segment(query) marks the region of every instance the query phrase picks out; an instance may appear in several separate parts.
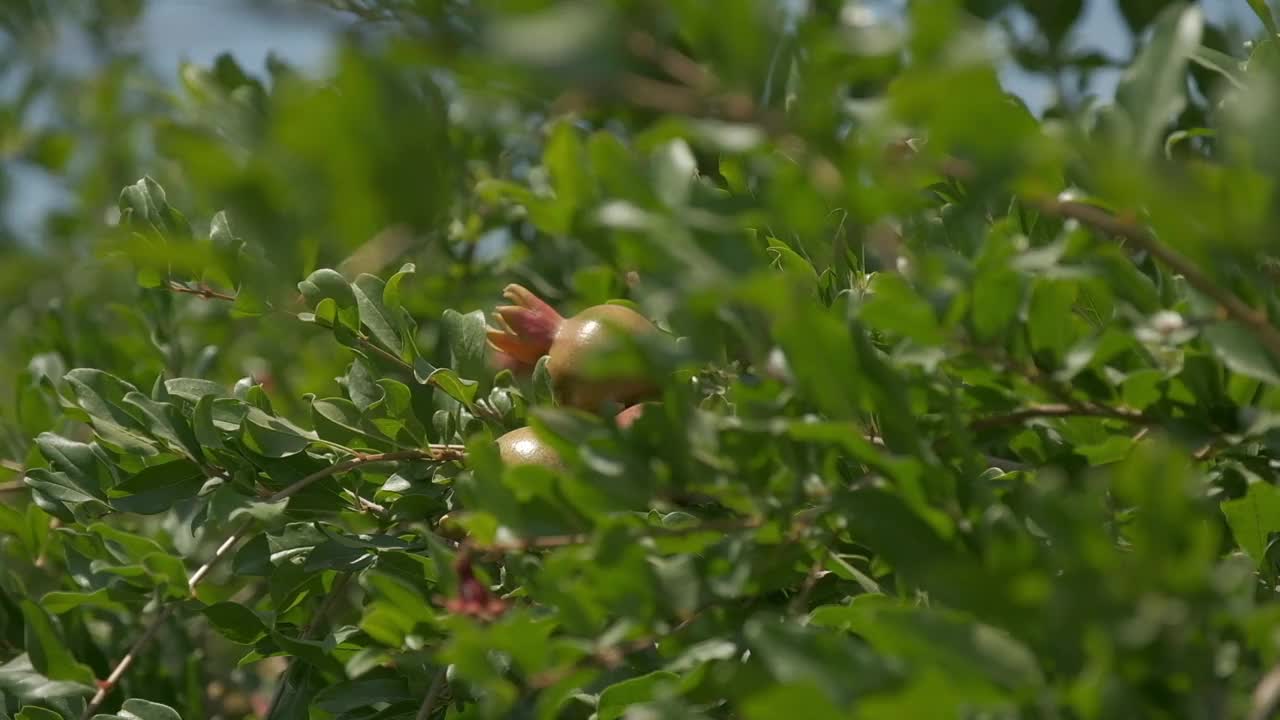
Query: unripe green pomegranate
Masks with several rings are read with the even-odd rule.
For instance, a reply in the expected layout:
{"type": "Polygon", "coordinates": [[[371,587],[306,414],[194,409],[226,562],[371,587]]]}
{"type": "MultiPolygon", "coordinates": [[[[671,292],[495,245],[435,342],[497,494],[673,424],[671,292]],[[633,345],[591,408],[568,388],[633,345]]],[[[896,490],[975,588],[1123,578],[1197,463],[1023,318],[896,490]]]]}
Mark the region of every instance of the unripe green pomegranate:
{"type": "Polygon", "coordinates": [[[530,427],[522,427],[500,436],[497,441],[502,461],[508,466],[523,465],[537,465],[556,470],[562,470],[566,468],[563,461],[553,448],[535,434],[530,427]]]}
{"type": "Polygon", "coordinates": [[[544,355],[548,356],[547,368],[558,402],[566,406],[595,411],[608,402],[631,403],[652,395],[656,389],[649,377],[621,376],[587,378],[585,370],[593,353],[598,352],[620,337],[634,337],[659,332],[652,322],[630,308],[610,304],[593,306],[570,318],[565,318],[547,303],[523,286],[512,284],[504,289],[503,295],[515,305],[497,307],[495,319],[500,328],[489,328],[488,340],[497,352],[531,367],[544,355]]]}
{"type": "Polygon", "coordinates": [[[467,537],[467,533],[464,527],[458,523],[458,513],[451,512],[441,516],[438,520],[436,530],[437,534],[444,538],[460,542],[467,537]]]}

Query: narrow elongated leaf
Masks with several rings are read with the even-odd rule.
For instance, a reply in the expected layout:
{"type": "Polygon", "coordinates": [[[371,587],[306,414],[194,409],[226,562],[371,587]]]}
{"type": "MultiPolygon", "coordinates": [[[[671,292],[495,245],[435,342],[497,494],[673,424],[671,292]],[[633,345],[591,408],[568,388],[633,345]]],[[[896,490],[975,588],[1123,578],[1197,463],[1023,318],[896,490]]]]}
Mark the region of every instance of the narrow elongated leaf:
{"type": "Polygon", "coordinates": [[[108,493],[111,505],[121,511],[148,514],[160,513],[170,509],[176,502],[195,496],[207,480],[202,467],[185,458],[148,467],[123,481],[108,493]]]}
{"type": "Polygon", "coordinates": [[[1199,6],[1174,3],[1161,13],[1154,26],[1151,37],[1133,65],[1124,74],[1116,91],[1117,103],[1125,110],[1132,124],[1132,149],[1141,158],[1148,158],[1161,146],[1163,130],[1186,105],[1185,75],[1187,63],[1200,46],[1204,20],[1199,6]]]}
{"type": "Polygon", "coordinates": [[[45,611],[30,600],[22,600],[21,611],[26,626],[25,644],[33,669],[54,680],[63,680],[85,685],[92,685],[94,681],[94,674],[91,669],[78,661],[68,647],[61,634],[45,611]]]}

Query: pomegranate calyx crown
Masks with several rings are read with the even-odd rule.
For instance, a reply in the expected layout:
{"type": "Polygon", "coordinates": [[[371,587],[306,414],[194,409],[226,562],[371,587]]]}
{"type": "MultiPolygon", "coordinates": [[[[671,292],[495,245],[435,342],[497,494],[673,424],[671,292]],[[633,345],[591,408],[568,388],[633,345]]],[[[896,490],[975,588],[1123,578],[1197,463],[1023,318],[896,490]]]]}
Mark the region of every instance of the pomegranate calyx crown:
{"type": "Polygon", "coordinates": [[[491,327],[486,331],[489,344],[496,350],[507,355],[521,363],[531,365],[548,352],[564,318],[552,307],[527,288],[517,284],[512,284],[503,289],[503,297],[515,304],[496,307],[494,318],[497,328],[491,327]]]}

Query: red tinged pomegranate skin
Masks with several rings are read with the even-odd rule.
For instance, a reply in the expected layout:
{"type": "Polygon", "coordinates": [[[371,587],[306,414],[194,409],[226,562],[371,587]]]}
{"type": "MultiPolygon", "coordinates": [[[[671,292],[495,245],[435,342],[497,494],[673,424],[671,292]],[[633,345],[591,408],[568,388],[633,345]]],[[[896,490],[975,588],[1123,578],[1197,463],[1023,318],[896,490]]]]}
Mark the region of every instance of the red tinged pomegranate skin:
{"type": "Polygon", "coordinates": [[[488,341],[495,351],[521,364],[531,367],[544,355],[548,356],[547,368],[557,399],[562,405],[593,411],[610,402],[628,404],[652,395],[657,389],[647,377],[587,377],[585,370],[593,353],[599,352],[619,337],[636,337],[659,332],[654,324],[635,311],[620,305],[596,305],[566,319],[552,307],[523,286],[513,284],[504,289],[504,297],[514,304],[497,308],[495,318],[498,327],[488,329],[488,341]]]}
{"type": "Polygon", "coordinates": [[[621,429],[629,428],[633,424],[646,412],[646,408],[657,405],[657,403],[649,402],[644,403],[639,403],[628,407],[619,412],[614,419],[616,425],[621,429]]]}

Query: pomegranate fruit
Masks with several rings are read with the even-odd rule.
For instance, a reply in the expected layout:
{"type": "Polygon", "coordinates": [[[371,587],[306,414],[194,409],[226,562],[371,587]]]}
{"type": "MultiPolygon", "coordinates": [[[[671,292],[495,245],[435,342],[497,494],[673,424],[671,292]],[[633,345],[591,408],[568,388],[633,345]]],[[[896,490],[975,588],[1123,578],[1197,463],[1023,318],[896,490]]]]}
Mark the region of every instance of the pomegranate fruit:
{"type": "Polygon", "coordinates": [[[629,427],[645,413],[647,406],[657,405],[657,403],[649,402],[632,405],[624,409],[617,414],[614,419],[616,425],[620,428],[625,429],[629,427]]]}
{"type": "Polygon", "coordinates": [[[559,470],[565,469],[565,465],[557,453],[528,427],[523,427],[506,433],[497,439],[501,459],[507,466],[522,465],[538,465],[559,470]]]}
{"type": "Polygon", "coordinates": [[[652,395],[656,389],[650,378],[630,376],[587,377],[585,371],[591,356],[621,336],[640,336],[658,332],[653,323],[635,311],[620,305],[596,305],[566,319],[537,295],[520,285],[512,284],[504,289],[503,296],[515,305],[497,307],[495,317],[498,328],[489,328],[488,339],[494,350],[532,368],[543,355],[548,355],[547,369],[559,404],[595,412],[608,401],[628,404],[652,395]]]}

